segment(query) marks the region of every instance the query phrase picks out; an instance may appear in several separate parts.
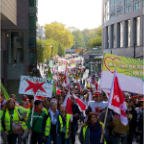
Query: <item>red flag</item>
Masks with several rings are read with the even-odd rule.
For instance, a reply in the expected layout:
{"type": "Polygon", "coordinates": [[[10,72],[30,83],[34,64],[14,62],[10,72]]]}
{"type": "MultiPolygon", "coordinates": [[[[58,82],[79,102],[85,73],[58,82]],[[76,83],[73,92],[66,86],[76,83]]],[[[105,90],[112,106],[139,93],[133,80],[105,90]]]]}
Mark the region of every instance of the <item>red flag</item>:
{"type": "Polygon", "coordinates": [[[70,94],[70,90],[69,90],[65,99],[63,103],[63,104],[65,107],[68,114],[73,114],[72,108],[72,104],[70,94]]]}
{"type": "Polygon", "coordinates": [[[84,116],[86,116],[85,111],[86,111],[86,107],[87,107],[83,101],[74,94],[73,95],[73,96],[75,99],[81,111],[83,112],[84,116]]]}
{"type": "Polygon", "coordinates": [[[68,75],[67,68],[66,71],[64,78],[64,83],[65,85],[69,85],[70,83],[69,76],[68,75]]]}
{"type": "Polygon", "coordinates": [[[56,86],[57,94],[61,95],[61,90],[57,87],[56,86]]]}
{"type": "Polygon", "coordinates": [[[78,89],[79,87],[80,92],[84,91],[83,90],[81,87],[79,82],[77,80],[78,89]]]}
{"type": "Polygon", "coordinates": [[[109,108],[112,109],[112,110],[120,115],[120,119],[122,124],[126,126],[128,122],[127,116],[126,113],[127,108],[123,93],[121,89],[118,81],[117,73],[115,70],[113,82],[110,94],[108,105],[109,108]]]}

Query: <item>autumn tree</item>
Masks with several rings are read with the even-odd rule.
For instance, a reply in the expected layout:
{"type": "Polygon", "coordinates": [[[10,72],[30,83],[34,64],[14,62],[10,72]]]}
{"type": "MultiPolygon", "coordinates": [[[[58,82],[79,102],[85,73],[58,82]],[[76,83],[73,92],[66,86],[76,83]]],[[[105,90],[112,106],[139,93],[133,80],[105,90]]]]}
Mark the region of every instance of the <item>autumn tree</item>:
{"type": "Polygon", "coordinates": [[[52,39],[58,42],[58,43],[63,45],[64,47],[65,48],[70,49],[74,44],[74,38],[71,32],[67,29],[66,29],[64,24],[56,22],[52,22],[54,23],[48,24],[45,25],[46,35],[46,39],[52,39]]]}

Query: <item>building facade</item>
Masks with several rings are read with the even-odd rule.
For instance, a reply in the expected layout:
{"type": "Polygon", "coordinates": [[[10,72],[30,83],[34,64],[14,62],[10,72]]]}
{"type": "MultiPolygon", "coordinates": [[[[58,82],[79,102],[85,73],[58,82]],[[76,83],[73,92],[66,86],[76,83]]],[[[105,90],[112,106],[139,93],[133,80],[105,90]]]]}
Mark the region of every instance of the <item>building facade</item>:
{"type": "MultiPolygon", "coordinates": [[[[16,17],[17,15],[16,25],[2,25],[1,29],[2,55],[2,66],[4,66],[4,68],[1,72],[2,81],[4,85],[8,91],[9,95],[13,93],[17,95],[18,100],[20,101],[22,97],[18,94],[19,84],[21,75],[28,75],[32,68],[37,66],[37,62],[36,43],[36,36],[37,16],[37,0],[16,0],[17,4],[16,5],[16,17]]],[[[11,2],[13,1],[15,0],[11,0],[11,2]]]]}
{"type": "Polygon", "coordinates": [[[45,40],[46,36],[46,32],[44,27],[42,26],[38,26],[37,37],[38,38],[42,40],[45,40]]]}
{"type": "Polygon", "coordinates": [[[139,58],[143,58],[144,50],[144,0],[103,0],[103,7],[102,26],[103,30],[102,31],[102,48],[104,53],[110,53],[122,56],[139,58]]]}

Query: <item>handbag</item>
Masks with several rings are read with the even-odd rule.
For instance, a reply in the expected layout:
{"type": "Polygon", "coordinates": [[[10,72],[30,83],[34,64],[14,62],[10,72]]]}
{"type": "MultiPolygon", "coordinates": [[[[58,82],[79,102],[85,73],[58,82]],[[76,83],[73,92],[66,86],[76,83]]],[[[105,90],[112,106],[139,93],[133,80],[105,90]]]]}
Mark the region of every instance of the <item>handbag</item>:
{"type": "MultiPolygon", "coordinates": [[[[14,134],[20,134],[24,131],[20,121],[17,123],[16,123],[12,121],[12,127],[14,134]]],[[[20,115],[18,111],[16,110],[18,114],[19,115],[20,115]]],[[[10,114],[9,114],[11,119],[12,119],[10,114]]]]}

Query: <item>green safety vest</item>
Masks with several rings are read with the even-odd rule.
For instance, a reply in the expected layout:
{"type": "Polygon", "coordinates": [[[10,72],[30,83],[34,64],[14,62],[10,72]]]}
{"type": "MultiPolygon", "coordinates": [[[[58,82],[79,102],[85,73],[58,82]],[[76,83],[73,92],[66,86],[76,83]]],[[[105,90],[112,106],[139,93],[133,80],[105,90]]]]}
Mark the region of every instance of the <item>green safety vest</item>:
{"type": "Polygon", "coordinates": [[[44,111],[47,116],[48,114],[48,112],[46,108],[45,107],[41,110],[44,111]]]}
{"type": "MultiPolygon", "coordinates": [[[[17,109],[14,109],[14,113],[13,117],[12,122],[17,123],[19,123],[20,122],[23,129],[25,130],[27,127],[26,123],[22,121],[19,120],[19,116],[16,110],[17,109]]],[[[6,111],[4,119],[4,123],[7,131],[11,130],[10,129],[10,121],[11,119],[9,114],[9,110],[7,108],[6,111]]]]}
{"type": "MultiPolygon", "coordinates": [[[[83,136],[85,140],[85,136],[86,130],[88,126],[84,126],[86,127],[83,127],[83,136]]],[[[100,124],[102,127],[103,130],[104,126],[104,125],[101,121],[100,124]]],[[[104,139],[104,144],[106,144],[106,141],[104,139]]]]}
{"type": "MultiPolygon", "coordinates": [[[[46,121],[45,132],[45,136],[49,136],[50,132],[51,124],[51,117],[48,117],[46,121]]],[[[60,131],[62,131],[63,127],[63,123],[62,118],[59,114],[60,127],[60,131]]]]}
{"type": "Polygon", "coordinates": [[[68,136],[69,128],[69,124],[71,117],[71,115],[70,114],[66,114],[66,130],[65,137],[67,140],[68,136]]]}
{"type": "Polygon", "coordinates": [[[2,120],[3,112],[4,111],[0,110],[0,131],[3,130],[2,124],[2,120]]]}

